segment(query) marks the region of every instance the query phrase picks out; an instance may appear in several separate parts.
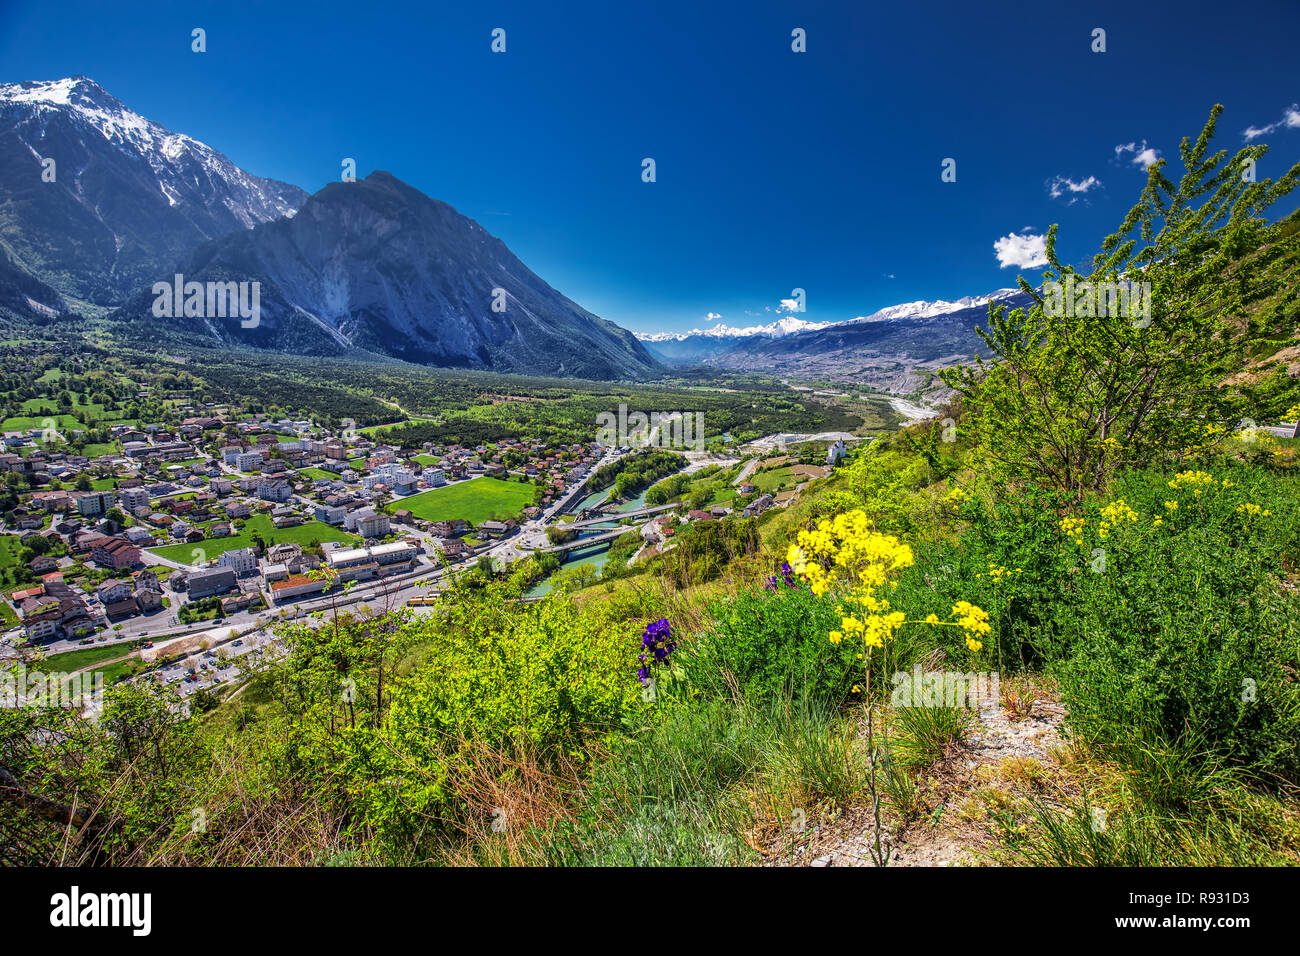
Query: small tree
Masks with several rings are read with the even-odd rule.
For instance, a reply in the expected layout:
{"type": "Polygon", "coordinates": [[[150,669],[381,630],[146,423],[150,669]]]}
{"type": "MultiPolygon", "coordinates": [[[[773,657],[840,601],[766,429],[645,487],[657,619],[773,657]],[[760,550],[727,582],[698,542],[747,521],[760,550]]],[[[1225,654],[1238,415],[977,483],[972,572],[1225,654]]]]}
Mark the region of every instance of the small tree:
{"type": "Polygon", "coordinates": [[[1264,220],[1262,212],[1295,187],[1300,164],[1277,180],[1253,181],[1256,164],[1268,151],[1262,144],[1206,155],[1222,107],[1216,105],[1195,143],[1185,138],[1179,148],[1185,171],[1176,185],[1166,177],[1166,160],[1154,162],[1141,197],[1116,232],[1105,240],[1086,277],[1057,259],[1055,224],[1047,231],[1044,281],[1074,290],[1077,297],[1062,314],[1061,304],[1020,277],[1018,286],[1034,300],[1028,311],[990,303],[988,329],[977,330],[997,362],[945,370],[940,377],[965,398],[967,426],[977,447],[1008,477],[1039,479],[1069,491],[1101,487],[1114,468],[1178,456],[1215,441],[1249,413],[1259,414],[1250,387],[1229,378],[1242,371],[1255,341],[1295,335],[1294,305],[1282,294],[1295,283],[1298,237],[1293,229],[1264,220]],[[1149,298],[1149,315],[1122,314],[1105,290],[1140,283],[1149,298]]]}

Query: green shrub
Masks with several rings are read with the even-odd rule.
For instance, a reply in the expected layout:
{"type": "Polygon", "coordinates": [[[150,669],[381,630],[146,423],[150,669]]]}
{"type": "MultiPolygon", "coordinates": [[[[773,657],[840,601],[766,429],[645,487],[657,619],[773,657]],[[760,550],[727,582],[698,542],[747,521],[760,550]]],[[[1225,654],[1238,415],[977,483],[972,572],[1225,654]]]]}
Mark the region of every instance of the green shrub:
{"type": "Polygon", "coordinates": [[[1087,540],[1104,553],[1104,565],[1089,564],[1077,574],[1073,598],[1058,615],[1064,652],[1057,668],[1073,731],[1132,759],[1129,763],[1158,790],[1168,788],[1157,778],[1207,773],[1221,764],[1261,776],[1300,780],[1300,680],[1300,600],[1279,581],[1285,557],[1296,541],[1295,480],[1270,477],[1258,469],[1235,469],[1180,482],[1155,473],[1128,476],[1115,490],[1138,517],[1112,525],[1105,537],[1087,540]]]}
{"type": "Polygon", "coordinates": [[[693,644],[684,648],[681,664],[689,679],[707,692],[724,696],[734,689],[759,701],[804,699],[839,704],[848,698],[862,671],[857,657],[862,648],[847,641],[835,646],[827,636],[841,622],[831,598],[813,596],[806,587],[788,587],[779,578],[776,592],[749,590],[728,601],[717,601],[709,607],[715,623],[693,644]]]}

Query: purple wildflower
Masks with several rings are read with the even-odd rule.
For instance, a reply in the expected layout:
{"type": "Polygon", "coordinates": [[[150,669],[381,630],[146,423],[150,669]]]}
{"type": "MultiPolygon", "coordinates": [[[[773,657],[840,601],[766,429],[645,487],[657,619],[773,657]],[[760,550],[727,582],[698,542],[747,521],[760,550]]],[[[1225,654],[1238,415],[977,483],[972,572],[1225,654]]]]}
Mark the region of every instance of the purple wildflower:
{"type": "Polygon", "coordinates": [[[665,664],[678,645],[671,638],[671,627],[666,619],[662,618],[647,625],[643,634],[642,643],[643,651],[638,657],[645,665],[638,670],[638,678],[642,684],[646,684],[649,679],[651,671],[651,663],[665,664]],[[646,663],[648,657],[653,657],[653,662],[646,663]]]}

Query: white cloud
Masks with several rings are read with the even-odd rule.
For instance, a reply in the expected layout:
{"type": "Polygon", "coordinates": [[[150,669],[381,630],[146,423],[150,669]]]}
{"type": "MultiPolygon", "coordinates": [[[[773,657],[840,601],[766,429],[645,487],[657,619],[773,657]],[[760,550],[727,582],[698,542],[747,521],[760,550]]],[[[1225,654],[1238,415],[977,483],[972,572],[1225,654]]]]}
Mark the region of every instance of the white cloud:
{"type": "Polygon", "coordinates": [[[781,299],[777,307],[777,311],[783,311],[793,313],[799,311],[799,302],[793,298],[781,299]]]}
{"type": "Polygon", "coordinates": [[[706,321],[715,321],[722,318],[722,314],[713,312],[708,312],[704,317],[706,321]]]}
{"type": "Polygon", "coordinates": [[[1048,264],[1045,252],[1046,236],[1041,234],[1017,234],[1013,233],[994,241],[994,249],[1001,268],[1016,267],[1029,269],[1042,267],[1048,264]]]}
{"type": "Polygon", "coordinates": [[[1290,107],[1286,108],[1281,119],[1275,122],[1262,127],[1251,126],[1243,131],[1243,137],[1248,142],[1264,135],[1270,134],[1282,128],[1292,129],[1300,128],[1300,104],[1293,103],[1290,107]]]}
{"type": "Polygon", "coordinates": [[[1126,153],[1134,153],[1131,163],[1147,168],[1154,164],[1160,156],[1160,151],[1147,145],[1145,138],[1140,145],[1135,142],[1115,146],[1116,161],[1120,160],[1126,153]]]}
{"type": "Polygon", "coordinates": [[[1047,181],[1047,187],[1050,197],[1056,199],[1070,194],[1066,205],[1072,205],[1078,201],[1081,196],[1085,195],[1093,189],[1101,187],[1101,181],[1094,176],[1090,176],[1080,181],[1075,181],[1067,177],[1058,175],[1047,181]]]}

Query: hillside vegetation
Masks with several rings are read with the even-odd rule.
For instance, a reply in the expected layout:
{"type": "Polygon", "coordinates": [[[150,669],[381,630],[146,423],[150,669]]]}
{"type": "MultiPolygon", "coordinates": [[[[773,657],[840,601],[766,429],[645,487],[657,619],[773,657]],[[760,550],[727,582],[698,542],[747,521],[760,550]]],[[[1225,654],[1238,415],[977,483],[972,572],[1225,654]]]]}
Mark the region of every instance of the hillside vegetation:
{"type": "Polygon", "coordinates": [[[1282,362],[1259,366],[1295,342],[1295,229],[1261,215],[1296,180],[1242,182],[1239,153],[1207,155],[1217,110],[1201,136],[1183,145],[1188,173],[1175,185],[1157,162],[1139,204],[1098,256],[1096,276],[1143,275],[1155,291],[1151,326],[1136,328],[1126,318],[1060,321],[1041,307],[989,315],[990,361],[949,375],[960,396],[943,423],[896,432],[860,452],[786,508],[695,525],[661,555],[587,588],[556,588],[540,603],[516,602],[526,583],[470,571],[428,613],[332,614],[279,626],[285,656],[250,667],[224,699],[205,695],[185,717],[169,691],[144,683],[117,685],[98,722],[69,711],[0,710],[0,762],[20,795],[0,817],[0,852],[15,863],[391,865],[701,865],[946,863],[1040,865],[1294,865],[1300,862],[1300,483],[1296,442],[1252,427],[1300,413],[1300,394],[1282,362]],[[51,823],[75,804],[77,831],[51,823]]]}

